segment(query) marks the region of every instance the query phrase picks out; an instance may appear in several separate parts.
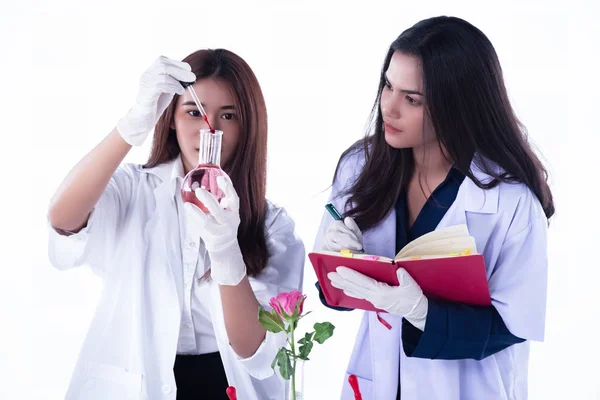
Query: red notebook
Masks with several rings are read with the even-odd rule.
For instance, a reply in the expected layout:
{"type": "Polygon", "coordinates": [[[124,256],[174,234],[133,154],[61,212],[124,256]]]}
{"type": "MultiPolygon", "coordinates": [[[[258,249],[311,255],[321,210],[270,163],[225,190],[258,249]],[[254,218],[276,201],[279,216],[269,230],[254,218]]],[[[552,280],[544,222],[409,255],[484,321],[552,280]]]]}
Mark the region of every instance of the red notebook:
{"type": "Polygon", "coordinates": [[[324,251],[310,253],[309,257],[328,305],[374,311],[380,311],[367,301],[346,296],[343,291],[332,286],[326,275],[330,272],[334,272],[338,266],[345,266],[379,281],[397,286],[399,283],[397,279],[396,270],[400,267],[404,268],[420,286],[427,297],[433,299],[479,306],[490,306],[491,301],[483,256],[476,253],[475,241],[468,233],[466,225],[459,225],[437,230],[422,236],[409,244],[393,259],[363,254],[352,254],[346,251],[336,253],[324,251]]]}

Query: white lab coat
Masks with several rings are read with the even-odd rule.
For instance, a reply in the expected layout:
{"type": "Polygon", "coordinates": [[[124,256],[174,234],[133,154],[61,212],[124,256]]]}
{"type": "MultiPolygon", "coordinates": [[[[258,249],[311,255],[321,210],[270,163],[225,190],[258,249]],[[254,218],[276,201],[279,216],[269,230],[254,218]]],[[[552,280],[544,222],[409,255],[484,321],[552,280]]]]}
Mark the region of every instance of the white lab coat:
{"type": "MultiPolygon", "coordinates": [[[[105,400],[176,399],[176,389],[173,370],[180,328],[181,302],[183,289],[180,239],[176,207],[170,180],[173,161],[153,168],[143,169],[138,165],[126,164],[118,168],[92,213],[87,227],[75,235],[63,237],[50,228],[49,255],[52,264],[59,269],[68,269],[86,263],[103,279],[103,290],[99,304],[75,368],[66,399],[105,400]]],[[[225,328],[218,284],[211,281],[200,284],[198,291],[202,302],[209,310],[228,382],[237,388],[240,400],[286,399],[287,383],[271,370],[271,363],[277,351],[286,342],[283,333],[275,334],[268,332],[264,341],[253,356],[242,360],[230,346],[225,328]]],[[[305,255],[304,243],[294,234],[294,223],[283,209],[269,203],[265,226],[270,257],[267,266],[258,277],[249,279],[260,305],[267,306],[270,298],[283,291],[302,290],[305,255]]]]}
{"type": "MultiPolygon", "coordinates": [[[[402,400],[523,400],[527,398],[527,381],[529,350],[529,340],[543,341],[544,335],[547,277],[547,245],[546,241],[547,221],[539,201],[525,185],[503,183],[490,190],[480,190],[468,176],[460,187],[455,201],[439,224],[438,228],[459,224],[467,224],[470,234],[475,238],[478,251],[484,256],[492,302],[512,334],[527,340],[481,360],[432,360],[407,357],[402,347],[401,334],[402,317],[388,314],[382,316],[393,327],[390,331],[379,322],[375,312],[364,312],[343,385],[342,400],[355,399],[347,382],[348,375],[353,374],[357,376],[364,400],[395,400],[400,375],[402,400]]],[[[389,215],[374,228],[364,233],[364,248],[367,253],[390,257],[395,257],[396,216],[393,208],[389,215]]],[[[344,159],[332,190],[333,203],[339,210],[343,209],[347,197],[338,196],[359,174],[364,164],[363,153],[353,153],[344,159]]],[[[332,218],[325,213],[315,244],[316,249],[321,249],[324,234],[332,218]]],[[[475,176],[486,182],[491,178],[473,165],[475,176]]]]}

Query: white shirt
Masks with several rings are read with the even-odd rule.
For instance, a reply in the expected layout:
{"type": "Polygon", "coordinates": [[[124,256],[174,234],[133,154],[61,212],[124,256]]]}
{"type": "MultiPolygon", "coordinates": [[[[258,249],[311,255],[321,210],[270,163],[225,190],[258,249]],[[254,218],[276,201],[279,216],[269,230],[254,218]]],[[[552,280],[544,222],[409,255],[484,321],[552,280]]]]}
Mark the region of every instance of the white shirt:
{"type": "MultiPolygon", "coordinates": [[[[91,214],[87,226],[75,235],[68,236],[60,235],[53,229],[49,230],[49,257],[53,266],[62,270],[87,265],[104,280],[100,299],[78,359],[66,396],[66,400],[158,400],[176,400],[176,389],[173,368],[181,331],[184,293],[184,272],[176,202],[172,185],[173,161],[148,169],[132,164],[124,164],[117,169],[91,214]]],[[[229,384],[237,388],[241,400],[281,400],[289,382],[274,374],[271,364],[280,347],[286,344],[285,334],[267,332],[265,339],[254,354],[247,358],[239,357],[229,344],[218,285],[212,279],[198,283],[194,293],[210,316],[218,348],[229,384]]],[[[269,256],[267,265],[259,276],[248,278],[258,302],[267,309],[270,298],[282,292],[302,289],[305,254],[304,245],[296,235],[294,223],[283,209],[267,202],[265,232],[269,256]]]]}
{"type": "Polygon", "coordinates": [[[183,285],[183,298],[180,299],[182,311],[177,354],[205,354],[218,351],[218,347],[209,313],[205,305],[201,304],[197,295],[199,288],[199,281],[208,270],[206,259],[207,255],[203,242],[199,237],[192,237],[188,231],[186,216],[184,211],[182,198],[180,194],[183,180],[185,176],[181,158],[177,157],[173,163],[171,178],[171,185],[178,215],[181,250],[183,285]]]}

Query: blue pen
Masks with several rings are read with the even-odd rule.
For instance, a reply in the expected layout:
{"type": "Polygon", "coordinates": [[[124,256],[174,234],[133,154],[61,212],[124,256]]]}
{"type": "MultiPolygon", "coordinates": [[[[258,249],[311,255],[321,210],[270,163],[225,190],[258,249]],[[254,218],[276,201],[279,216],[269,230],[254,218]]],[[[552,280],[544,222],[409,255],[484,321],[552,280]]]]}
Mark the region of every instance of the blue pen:
{"type": "MultiPolygon", "coordinates": [[[[342,216],[341,215],[332,203],[329,203],[325,205],[325,207],[332,217],[336,220],[343,220],[342,216]]],[[[357,250],[358,252],[363,253],[364,253],[364,250],[360,249],[362,250],[357,250]]]]}

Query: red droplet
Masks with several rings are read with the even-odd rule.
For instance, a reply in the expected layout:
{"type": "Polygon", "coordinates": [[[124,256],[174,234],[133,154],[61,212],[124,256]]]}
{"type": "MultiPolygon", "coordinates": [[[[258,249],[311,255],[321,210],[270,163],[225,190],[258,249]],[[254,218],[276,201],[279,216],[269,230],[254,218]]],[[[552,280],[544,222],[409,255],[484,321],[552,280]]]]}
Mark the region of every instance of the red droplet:
{"type": "Polygon", "coordinates": [[[227,394],[230,400],[237,400],[236,388],[233,386],[229,386],[226,390],[226,394],[227,394]]]}
{"type": "Polygon", "coordinates": [[[214,133],[215,131],[213,127],[211,125],[206,114],[205,116],[204,114],[203,118],[204,120],[207,124],[209,128],[211,133],[214,133]]]}
{"type": "Polygon", "coordinates": [[[362,396],[360,392],[358,381],[357,377],[353,374],[352,374],[348,377],[348,381],[354,393],[355,400],[362,400],[362,396]]]}

